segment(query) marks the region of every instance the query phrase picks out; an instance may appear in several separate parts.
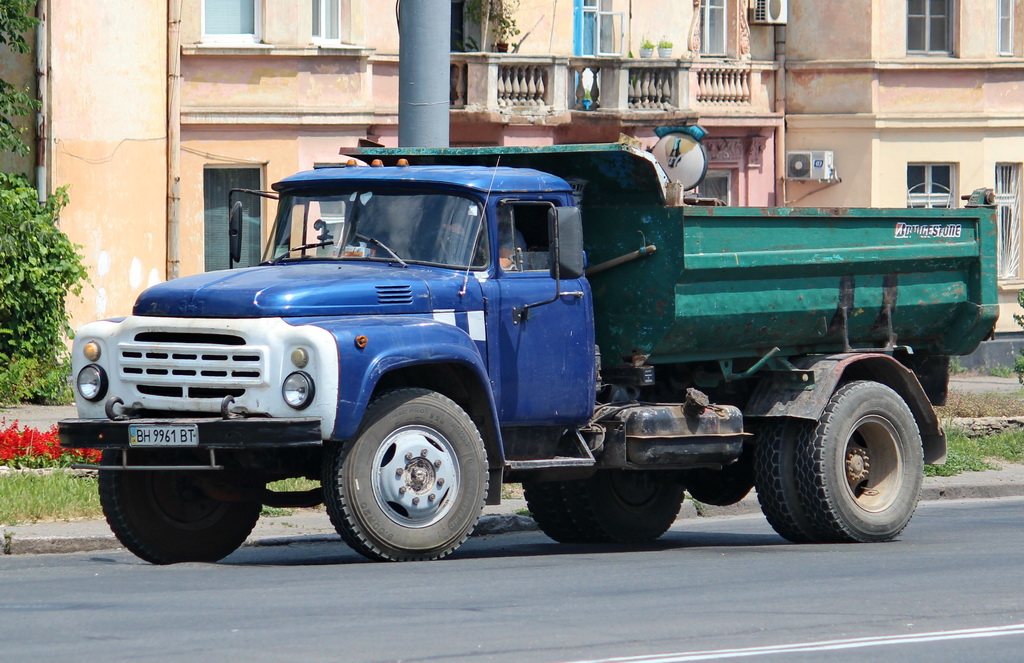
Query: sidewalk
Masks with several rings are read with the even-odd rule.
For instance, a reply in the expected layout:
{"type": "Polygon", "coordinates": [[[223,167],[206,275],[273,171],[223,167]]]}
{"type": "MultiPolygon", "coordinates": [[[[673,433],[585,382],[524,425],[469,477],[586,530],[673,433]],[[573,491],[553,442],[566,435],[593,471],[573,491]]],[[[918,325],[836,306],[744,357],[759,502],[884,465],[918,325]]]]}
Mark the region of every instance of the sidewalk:
{"type": "MultiPolygon", "coordinates": [[[[51,522],[2,527],[4,554],[68,553],[110,549],[120,547],[104,519],[68,522],[51,522]]],[[[1024,465],[1008,465],[1000,470],[965,473],[951,477],[925,477],[921,500],[941,500],[1024,496],[1024,465]]],[[[286,545],[340,540],[324,510],[301,509],[288,516],[261,518],[244,546],[286,545]]],[[[497,506],[487,506],[474,535],[489,535],[537,529],[530,517],[516,514],[526,509],[525,499],[510,499],[497,506]]],[[[60,419],[77,416],[73,406],[22,406],[14,408],[0,408],[0,417],[10,424],[17,420],[20,426],[47,430],[60,419]]],[[[953,376],[950,381],[951,390],[970,393],[1019,393],[1022,387],[1015,378],[973,377],[953,376]]],[[[727,507],[700,506],[700,514],[692,500],[685,500],[679,519],[760,513],[756,497],[753,492],[738,504],[727,507]]]]}

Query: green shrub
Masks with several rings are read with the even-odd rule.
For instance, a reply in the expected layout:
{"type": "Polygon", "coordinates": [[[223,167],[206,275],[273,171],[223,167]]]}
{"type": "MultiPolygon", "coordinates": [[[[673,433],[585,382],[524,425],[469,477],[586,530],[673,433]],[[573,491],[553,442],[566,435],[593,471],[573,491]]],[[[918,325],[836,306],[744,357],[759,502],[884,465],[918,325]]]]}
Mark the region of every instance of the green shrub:
{"type": "Polygon", "coordinates": [[[78,296],[87,277],[78,249],[57,226],[58,213],[68,202],[66,187],[60,189],[43,205],[38,204],[36,191],[24,176],[0,173],[0,402],[36,401],[55,402],[66,401],[70,395],[66,382],[68,355],[66,340],[70,334],[66,305],[67,296],[78,296]]]}

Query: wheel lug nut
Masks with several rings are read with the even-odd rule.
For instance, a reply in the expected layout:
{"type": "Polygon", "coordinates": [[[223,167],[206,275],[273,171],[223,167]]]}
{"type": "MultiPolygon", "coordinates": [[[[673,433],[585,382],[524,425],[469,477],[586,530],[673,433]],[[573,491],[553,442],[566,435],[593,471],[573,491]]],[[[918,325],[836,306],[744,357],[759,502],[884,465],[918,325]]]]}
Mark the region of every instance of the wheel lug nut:
{"type": "Polygon", "coordinates": [[[420,498],[418,497],[414,497],[412,501],[413,505],[418,505],[420,501],[420,498]]]}
{"type": "Polygon", "coordinates": [[[427,497],[430,502],[434,502],[436,500],[436,496],[435,494],[431,494],[427,497]]]}
{"type": "Polygon", "coordinates": [[[420,454],[422,457],[426,457],[428,453],[428,450],[425,448],[421,450],[420,454]]]}
{"type": "Polygon", "coordinates": [[[443,478],[439,478],[437,481],[437,485],[439,486],[443,486],[445,481],[443,478]]]}
{"type": "Polygon", "coordinates": [[[412,459],[413,457],[414,456],[410,453],[405,454],[405,458],[407,461],[412,459]]]}
{"type": "Polygon", "coordinates": [[[404,486],[403,486],[399,488],[399,493],[401,494],[405,494],[407,491],[406,487],[404,486]]]}
{"type": "Polygon", "coordinates": [[[396,477],[402,477],[403,473],[403,469],[399,468],[396,471],[396,477]]]}
{"type": "Polygon", "coordinates": [[[435,460],[434,463],[435,468],[440,468],[442,464],[442,461],[440,460],[435,460]]]}

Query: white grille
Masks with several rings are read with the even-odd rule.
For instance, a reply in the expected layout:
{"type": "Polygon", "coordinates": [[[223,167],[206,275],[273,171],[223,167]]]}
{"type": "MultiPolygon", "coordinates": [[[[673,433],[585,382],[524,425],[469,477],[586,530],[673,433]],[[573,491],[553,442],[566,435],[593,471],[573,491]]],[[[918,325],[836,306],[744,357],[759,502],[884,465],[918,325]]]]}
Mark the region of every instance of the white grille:
{"type": "Polygon", "coordinates": [[[118,345],[118,368],[121,381],[135,385],[140,393],[155,396],[194,398],[221,398],[225,395],[241,395],[247,387],[262,386],[265,381],[266,348],[242,345],[230,346],[209,344],[125,342],[118,345]]]}

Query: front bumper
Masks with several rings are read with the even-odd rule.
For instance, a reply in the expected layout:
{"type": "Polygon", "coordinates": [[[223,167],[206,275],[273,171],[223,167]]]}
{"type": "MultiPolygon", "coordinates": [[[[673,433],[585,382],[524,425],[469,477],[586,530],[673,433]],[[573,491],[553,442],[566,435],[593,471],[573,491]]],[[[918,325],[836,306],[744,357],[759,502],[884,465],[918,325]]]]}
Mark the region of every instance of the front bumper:
{"type": "Polygon", "coordinates": [[[189,448],[212,449],[238,449],[313,446],[322,446],[321,418],[317,417],[287,418],[272,418],[258,417],[221,419],[208,418],[163,418],[159,419],[143,418],[118,420],[102,419],[65,419],[57,423],[61,447],[71,449],[185,449],[189,448]],[[133,425],[196,425],[198,434],[197,445],[185,447],[179,446],[169,447],[157,445],[135,446],[130,444],[128,428],[133,425]]]}

